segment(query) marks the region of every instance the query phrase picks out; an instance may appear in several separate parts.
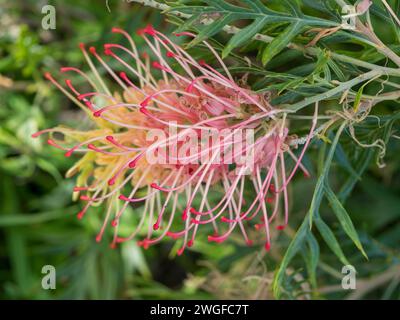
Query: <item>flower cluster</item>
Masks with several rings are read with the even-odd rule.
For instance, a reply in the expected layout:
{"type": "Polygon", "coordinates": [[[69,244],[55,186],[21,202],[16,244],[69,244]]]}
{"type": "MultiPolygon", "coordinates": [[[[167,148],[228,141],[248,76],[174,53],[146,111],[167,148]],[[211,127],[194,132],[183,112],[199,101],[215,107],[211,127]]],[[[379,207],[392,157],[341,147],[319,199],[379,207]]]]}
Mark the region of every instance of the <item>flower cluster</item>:
{"type": "MultiPolygon", "coordinates": [[[[104,55],[100,55],[94,47],[87,48],[81,43],[80,48],[90,68],[88,73],[74,67],[63,67],[60,72],[66,75],[75,73],[86,80],[89,92],[80,92],[67,76],[63,86],[49,72],[44,76],[86,113],[93,125],[84,131],[61,126],[36,132],[33,137],[49,134],[48,144],[65,151],[66,158],[78,153],[82,157],[67,173],[67,177],[78,174],[74,195],[86,204],[78,214],[79,219],[83,218],[90,207],[106,204],[104,223],[96,239],[100,242],[107,227],[113,228],[112,246],[136,238],[139,245],[146,248],[161,241],[166,236],[181,242],[178,254],[193,245],[199,230],[208,236],[208,241],[220,243],[226,240],[235,229],[239,229],[246,243],[252,244],[248,231],[249,226],[262,231],[266,250],[270,250],[270,225],[277,219],[276,229],[283,229],[288,223],[288,202],[287,185],[299,167],[308,174],[301,161],[310,139],[309,135],[299,158],[290,150],[285,110],[272,107],[264,96],[236,83],[226,66],[213,47],[203,40],[204,45],[220,65],[217,69],[204,61],[197,61],[188,52],[151,26],[137,31],[149,48],[150,52],[139,52],[132,37],[126,32],[115,27],[112,31],[125,37],[129,48],[113,42],[104,45],[104,55]],[[130,235],[121,236],[119,230],[126,209],[130,204],[141,205],[141,217],[130,235]],[[99,67],[106,72],[120,90],[116,91],[109,86],[99,67]],[[149,161],[149,154],[160,155],[162,150],[162,161],[149,161]],[[284,159],[294,161],[288,174],[284,159]],[[162,138],[154,139],[154,130],[165,133],[162,138]],[[251,133],[252,137],[234,134],[239,131],[251,133]],[[204,133],[211,131],[222,134],[204,137],[204,133]],[[228,153],[230,161],[221,161],[228,153]]],[[[193,34],[185,32],[175,35],[193,37],[193,34]]]]}

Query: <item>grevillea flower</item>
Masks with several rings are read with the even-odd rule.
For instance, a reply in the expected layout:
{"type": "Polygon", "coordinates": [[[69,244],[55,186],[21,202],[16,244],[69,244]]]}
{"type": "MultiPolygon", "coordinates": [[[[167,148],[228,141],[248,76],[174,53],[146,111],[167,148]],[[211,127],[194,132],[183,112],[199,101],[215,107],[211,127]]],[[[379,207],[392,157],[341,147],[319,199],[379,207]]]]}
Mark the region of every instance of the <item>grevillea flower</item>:
{"type": "MultiPolygon", "coordinates": [[[[310,139],[310,133],[298,159],[290,149],[285,110],[272,107],[264,96],[237,84],[217,52],[204,40],[204,44],[220,65],[220,71],[203,61],[196,61],[188,52],[150,25],[138,32],[152,53],[139,52],[133,40],[127,32],[117,28],[112,31],[125,37],[130,48],[114,43],[104,44],[104,55],[100,55],[93,46],[88,49],[81,43],[80,48],[90,68],[90,73],[71,67],[60,68],[63,75],[74,73],[86,80],[91,89],[87,92],[80,92],[68,77],[63,86],[49,72],[44,76],[85,112],[92,122],[92,126],[83,131],[60,126],[35,133],[33,137],[49,134],[48,144],[65,151],[66,158],[78,153],[82,157],[67,173],[67,177],[78,175],[74,198],[79,198],[85,203],[78,215],[79,220],[90,213],[89,207],[104,205],[104,221],[96,240],[101,241],[106,228],[113,228],[112,246],[135,238],[140,246],[147,248],[168,236],[181,242],[178,254],[193,245],[197,233],[208,235],[209,242],[223,242],[234,232],[241,233],[246,243],[252,244],[247,231],[249,227],[260,229],[266,250],[270,249],[270,225],[276,220],[282,221],[274,227],[281,231],[288,223],[288,202],[287,185],[299,167],[308,174],[301,161],[310,139]],[[140,207],[141,216],[130,235],[121,235],[120,227],[130,203],[140,207]],[[99,65],[121,90],[114,92],[98,69],[99,65]],[[150,140],[148,134],[156,132],[165,134],[161,138],[150,140]],[[224,133],[224,135],[203,137],[204,132],[224,133]],[[285,159],[293,162],[288,174],[285,164],[285,159]],[[252,133],[252,140],[247,134],[236,136],[237,131],[252,133]],[[159,161],[149,161],[149,154],[154,154],[159,161]]],[[[181,33],[175,35],[193,37],[192,33],[181,33]]],[[[310,132],[314,131],[314,122],[310,132]]]]}

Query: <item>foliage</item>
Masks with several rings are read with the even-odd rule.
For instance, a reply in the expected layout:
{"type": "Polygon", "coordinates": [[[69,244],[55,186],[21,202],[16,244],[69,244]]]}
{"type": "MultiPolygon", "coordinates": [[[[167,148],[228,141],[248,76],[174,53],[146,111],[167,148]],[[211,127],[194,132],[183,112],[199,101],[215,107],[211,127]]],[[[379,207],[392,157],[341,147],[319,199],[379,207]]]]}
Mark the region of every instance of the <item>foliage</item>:
{"type": "MultiPolygon", "coordinates": [[[[370,23],[381,44],[365,29],[359,32],[337,28],[342,24],[340,0],[241,0],[165,1],[162,13],[149,1],[138,0],[133,2],[152,4],[154,8],[121,1],[110,1],[110,9],[97,1],[54,1],[57,11],[57,29],[46,31],[41,28],[41,6],[37,1],[1,2],[0,41],[0,200],[0,297],[4,299],[17,298],[41,299],[48,298],[96,299],[135,298],[183,299],[188,298],[277,298],[299,299],[320,298],[371,298],[400,299],[400,208],[399,75],[400,27],[382,1],[374,1],[368,12],[356,18],[363,24],[370,23]],[[94,241],[100,221],[94,216],[79,223],[72,215],[80,210],[69,194],[74,182],[62,177],[73,161],[30,136],[34,131],[54,125],[61,119],[73,126],[82,120],[80,113],[46,83],[42,76],[45,71],[58,69],[62,65],[82,64],[82,58],[76,48],[79,42],[105,42],[112,26],[122,27],[131,33],[149,22],[171,32],[189,30],[198,35],[186,45],[198,59],[213,59],[202,43],[206,38],[226,60],[236,78],[244,77],[254,90],[265,93],[275,107],[285,108],[296,140],[307,134],[315,104],[319,105],[319,127],[303,162],[312,174],[310,180],[297,176],[291,187],[290,227],[282,233],[274,232],[274,246],[269,254],[256,247],[242,247],[235,238],[221,245],[201,242],[182,257],[172,257],[172,243],[166,242],[145,252],[132,241],[115,250],[94,241]],[[357,291],[350,292],[340,289],[342,265],[354,264],[360,285],[357,291]],[[41,288],[42,267],[49,264],[57,267],[57,290],[47,291],[41,288]]],[[[396,15],[400,16],[400,0],[386,1],[396,15]]],[[[141,207],[133,207],[132,211],[140,213],[141,207]]],[[[139,48],[143,43],[137,38],[139,48]]]]}

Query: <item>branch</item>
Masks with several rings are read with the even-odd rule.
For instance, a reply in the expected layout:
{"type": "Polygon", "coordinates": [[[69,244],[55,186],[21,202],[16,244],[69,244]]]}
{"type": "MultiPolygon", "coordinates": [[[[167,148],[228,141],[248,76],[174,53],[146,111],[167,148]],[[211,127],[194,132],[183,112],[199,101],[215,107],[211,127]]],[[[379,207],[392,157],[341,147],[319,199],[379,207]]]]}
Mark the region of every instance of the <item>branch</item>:
{"type": "MultiPolygon", "coordinates": [[[[331,51],[327,51],[330,56],[334,59],[343,62],[361,67],[372,70],[381,69],[385,73],[396,76],[400,76],[400,70],[392,68],[383,67],[378,65],[363,61],[344,55],[335,53],[331,51]]],[[[293,43],[289,43],[287,46],[288,48],[300,51],[307,55],[317,56],[320,52],[320,48],[307,47],[297,44],[293,43]]],[[[171,7],[153,0],[127,0],[128,3],[133,2],[137,3],[164,11],[171,9],[171,7]]],[[[273,42],[274,38],[264,34],[257,33],[252,39],[260,41],[267,43],[273,42]]],[[[226,33],[231,34],[235,34],[241,31],[241,29],[230,25],[226,25],[223,29],[226,33]]],[[[181,18],[187,19],[191,17],[191,15],[180,12],[171,12],[169,13],[181,18]]],[[[210,18],[200,20],[200,24],[207,25],[211,24],[214,20],[210,18]]]]}

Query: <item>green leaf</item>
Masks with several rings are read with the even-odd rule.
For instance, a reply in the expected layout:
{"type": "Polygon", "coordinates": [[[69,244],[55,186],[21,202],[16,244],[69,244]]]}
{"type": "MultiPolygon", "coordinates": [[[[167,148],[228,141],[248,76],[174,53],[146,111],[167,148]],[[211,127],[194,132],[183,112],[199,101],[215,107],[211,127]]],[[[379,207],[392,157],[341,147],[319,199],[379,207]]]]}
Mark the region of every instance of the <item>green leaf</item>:
{"type": "Polygon", "coordinates": [[[207,38],[212,36],[221,31],[225,25],[229,24],[233,20],[237,19],[235,14],[233,13],[228,13],[228,14],[223,17],[224,18],[218,19],[216,20],[202,29],[195,39],[194,39],[189,43],[187,47],[189,48],[195,45],[200,43],[207,38]]]}
{"type": "Polygon", "coordinates": [[[64,208],[61,210],[56,210],[47,212],[26,214],[14,213],[11,215],[0,215],[0,227],[9,227],[30,225],[42,223],[49,221],[67,217],[77,212],[79,208],[75,207],[68,208],[64,208]]]}
{"type": "Polygon", "coordinates": [[[349,236],[356,246],[362,253],[368,260],[368,257],[363,248],[357,233],[351,219],[343,206],[337,197],[329,186],[325,184],[325,194],[334,212],[345,232],[349,236]]]}
{"type": "Polygon", "coordinates": [[[318,212],[319,208],[324,192],[324,186],[328,178],[329,171],[333,158],[335,154],[337,144],[345,126],[347,125],[345,121],[340,127],[337,132],[333,141],[326,159],[325,159],[323,167],[317,182],[316,186],[311,203],[309,211],[310,227],[311,228],[314,215],[318,212]]]}
{"type": "Polygon", "coordinates": [[[253,21],[253,23],[248,26],[244,28],[239,32],[237,33],[231,38],[226,46],[222,52],[222,58],[224,58],[229,55],[229,54],[232,50],[233,49],[244,43],[251,38],[263,28],[268,19],[267,17],[262,17],[257,19],[253,21]]]}
{"type": "Polygon", "coordinates": [[[289,44],[289,43],[296,35],[300,33],[304,25],[303,25],[302,21],[299,20],[291,24],[272,41],[264,50],[262,56],[262,62],[264,66],[276,55],[289,44]]]}
{"type": "Polygon", "coordinates": [[[286,269],[292,259],[296,255],[303,245],[307,235],[310,231],[307,227],[307,216],[297,231],[293,239],[290,243],[281,263],[278,269],[275,273],[274,280],[272,285],[274,294],[278,299],[281,292],[281,285],[285,275],[286,269]]]}
{"type": "Polygon", "coordinates": [[[346,265],[350,264],[344,254],[334,234],[327,224],[319,217],[315,217],[314,222],[322,237],[328,246],[344,265],[346,265]]]}
{"type": "Polygon", "coordinates": [[[316,288],[317,286],[316,270],[318,265],[320,253],[320,249],[317,241],[314,236],[311,232],[308,232],[307,237],[307,242],[309,251],[307,264],[309,269],[309,273],[310,281],[313,287],[316,288]]]}

